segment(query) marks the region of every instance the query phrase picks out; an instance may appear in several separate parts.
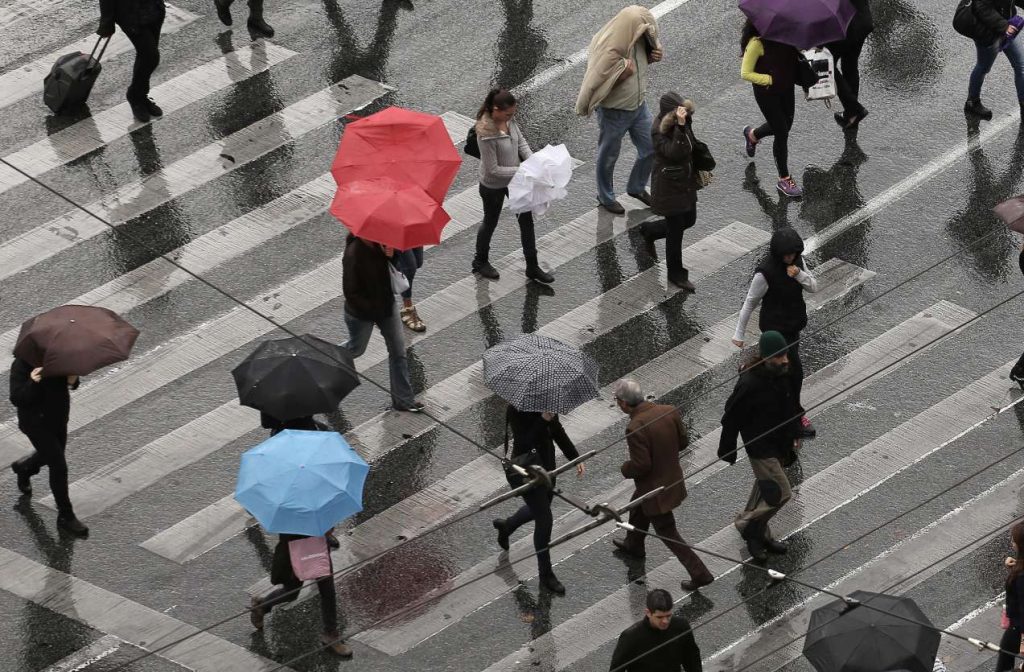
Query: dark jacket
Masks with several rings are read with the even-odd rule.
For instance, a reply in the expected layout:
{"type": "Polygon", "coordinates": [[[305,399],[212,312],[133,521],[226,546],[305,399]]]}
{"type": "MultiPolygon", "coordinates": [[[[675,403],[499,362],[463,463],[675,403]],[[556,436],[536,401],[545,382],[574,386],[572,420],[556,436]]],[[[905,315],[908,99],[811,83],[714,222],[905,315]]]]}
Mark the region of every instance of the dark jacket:
{"type": "Polygon", "coordinates": [[[975,37],[979,39],[994,39],[1004,35],[1008,26],[1008,19],[1016,14],[1016,6],[1024,7],[1024,0],[972,0],[972,8],[978,33],[975,37]]]}
{"type": "Polygon", "coordinates": [[[506,422],[511,432],[512,442],[510,455],[513,457],[527,453],[536,448],[542,467],[548,471],[556,468],[554,445],[557,444],[562,453],[569,460],[576,459],[579,455],[578,451],[564,429],[557,415],[549,421],[545,420],[541,413],[520,411],[509,405],[506,412],[506,422]]]}
{"type": "Polygon", "coordinates": [[[350,233],[347,238],[346,247],[343,256],[343,292],[345,300],[345,309],[353,316],[359,319],[374,321],[389,317],[394,310],[395,299],[391,284],[388,258],[378,244],[356,237],[350,233]]]}
{"type": "Polygon", "coordinates": [[[311,416],[306,416],[282,421],[266,413],[261,411],[261,426],[271,430],[271,437],[286,429],[314,431],[326,431],[331,428],[317,421],[311,416]]]}
{"type": "Polygon", "coordinates": [[[163,0],[100,0],[100,22],[106,24],[116,23],[124,30],[130,31],[141,26],[162,23],[165,17],[166,10],[163,0]]]}
{"type": "Polygon", "coordinates": [[[701,655],[689,622],[681,615],[673,615],[668,628],[663,631],[651,626],[646,617],[621,633],[612,657],[609,669],[618,672],[677,672],[682,669],[686,672],[702,672],[701,655]]]}
{"type": "Polygon", "coordinates": [[[26,361],[16,357],[12,364],[9,377],[10,393],[10,401],[17,409],[19,427],[23,430],[36,430],[50,428],[64,430],[69,420],[70,408],[70,396],[69,389],[77,389],[79,380],[72,386],[67,385],[67,376],[43,377],[40,383],[33,382],[30,375],[34,367],[26,361]]]}
{"type": "Polygon", "coordinates": [[[1024,629],[1024,573],[1018,575],[1015,579],[1006,583],[1006,601],[1005,606],[1007,615],[1012,625],[1018,629],[1024,629]]]}
{"type": "Polygon", "coordinates": [[[807,324],[806,304],[803,297],[804,288],[795,278],[791,278],[786,271],[787,265],[782,258],[788,254],[797,254],[793,263],[803,270],[804,266],[801,256],[804,248],[803,241],[794,229],[787,227],[778,230],[771,236],[769,257],[756,268],[755,273],[761,273],[767,282],[768,290],[762,300],[759,321],[761,331],[775,330],[785,334],[794,334],[802,330],[807,324]]]}
{"type": "Polygon", "coordinates": [[[779,94],[788,94],[796,84],[797,69],[799,53],[794,47],[773,40],[761,39],[765,53],[757,62],[754,68],[755,72],[771,75],[773,83],[767,87],[761,87],[766,91],[779,94]]]}
{"type": "Polygon", "coordinates": [[[863,42],[874,29],[873,17],[870,5],[870,0],[850,0],[855,10],[855,14],[848,27],[846,37],[848,41],[856,41],[863,42]]]}
{"type": "Polygon", "coordinates": [[[692,131],[692,120],[688,117],[686,126],[680,126],[676,121],[675,110],[684,103],[679,94],[669,92],[661,97],[659,114],[652,128],[652,137],[655,154],[652,173],[652,211],[663,216],[673,215],[692,210],[697,206],[697,185],[693,162],[693,148],[696,141],[692,131]]]}
{"type": "Polygon", "coordinates": [[[749,457],[755,459],[777,458],[785,462],[789,455],[794,441],[799,436],[801,412],[798,400],[794,399],[789,374],[782,375],[775,373],[765,364],[761,363],[746,370],[741,374],[730,396],[726,402],[718,451],[718,457],[732,464],[736,462],[737,436],[742,436],[749,457]]]}
{"type": "Polygon", "coordinates": [[[634,480],[636,485],[635,497],[641,496],[660,486],[666,486],[665,491],[641,504],[644,513],[650,516],[668,513],[680,505],[686,496],[686,492],[680,460],[680,454],[688,445],[688,434],[679,412],[674,407],[644,401],[636,408],[626,429],[629,458],[619,467],[623,476],[634,480]]]}

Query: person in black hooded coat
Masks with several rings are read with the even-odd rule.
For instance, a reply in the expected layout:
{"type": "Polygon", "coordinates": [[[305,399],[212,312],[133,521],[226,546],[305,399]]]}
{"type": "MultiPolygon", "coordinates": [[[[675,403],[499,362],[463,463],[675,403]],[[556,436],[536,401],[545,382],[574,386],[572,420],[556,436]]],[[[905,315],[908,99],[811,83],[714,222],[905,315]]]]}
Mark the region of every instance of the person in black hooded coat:
{"type": "MultiPolygon", "coordinates": [[[[806,305],[803,296],[804,291],[816,292],[818,288],[816,278],[806,270],[802,256],[804,244],[798,233],[790,227],[784,227],[774,232],[770,241],[768,257],[756,268],[742,309],[732,341],[738,348],[744,347],[746,327],[756,306],[761,305],[759,327],[762,333],[771,330],[782,334],[788,345],[789,377],[794,399],[799,404],[802,387],[803,371],[799,353],[800,332],[807,324],[806,305]]],[[[813,427],[807,419],[802,418],[803,434],[807,439],[814,435],[813,427]]]]}
{"type": "Polygon", "coordinates": [[[163,116],[161,108],[149,98],[150,78],[160,62],[159,39],[166,12],[163,0],[100,0],[100,20],[97,34],[103,37],[111,37],[115,31],[115,24],[120,26],[133,45],[136,51],[132,80],[126,96],[135,118],[142,123],[150,122],[151,118],[163,116]]]}

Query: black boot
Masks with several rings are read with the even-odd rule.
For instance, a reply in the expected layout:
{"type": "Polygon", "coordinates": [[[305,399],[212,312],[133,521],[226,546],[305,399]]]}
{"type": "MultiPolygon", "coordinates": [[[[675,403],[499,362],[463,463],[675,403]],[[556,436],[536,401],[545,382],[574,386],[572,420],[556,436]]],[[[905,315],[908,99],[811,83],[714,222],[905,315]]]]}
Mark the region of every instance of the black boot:
{"type": "Polygon", "coordinates": [[[507,528],[505,519],[494,519],[492,523],[494,527],[498,532],[498,545],[505,551],[509,550],[510,533],[507,528]]]}
{"type": "Polygon", "coordinates": [[[141,123],[147,123],[151,121],[152,116],[149,109],[148,99],[136,100],[129,99],[128,101],[134,118],[141,123]]]}
{"type": "Polygon", "coordinates": [[[87,537],[89,533],[89,528],[76,517],[71,511],[67,513],[58,513],[57,526],[62,529],[78,537],[87,537]]]}
{"type": "Polygon", "coordinates": [[[526,257],[527,265],[525,272],[526,277],[532,280],[545,284],[550,284],[555,280],[553,275],[543,270],[539,265],[536,256],[534,255],[526,257]]]}
{"type": "Polygon", "coordinates": [[[232,26],[232,18],[230,10],[231,0],[214,0],[214,2],[218,18],[226,26],[232,26]]]}
{"type": "Polygon", "coordinates": [[[24,495],[32,495],[32,487],[30,477],[27,473],[24,472],[22,461],[19,460],[12,463],[11,466],[12,471],[16,474],[17,480],[17,486],[20,492],[24,495]]]}
{"type": "Polygon", "coordinates": [[[264,20],[263,11],[263,0],[249,0],[249,6],[250,10],[247,25],[254,32],[269,38],[273,37],[275,33],[273,28],[264,20]]]}
{"type": "Polygon", "coordinates": [[[551,570],[541,574],[539,578],[540,585],[550,591],[560,595],[564,595],[566,591],[565,587],[557,578],[551,570]]]}
{"type": "Polygon", "coordinates": [[[979,98],[970,98],[965,102],[964,109],[964,113],[986,120],[991,120],[993,115],[991,110],[982,104],[979,98]]]}
{"type": "Polygon", "coordinates": [[[499,272],[485,259],[484,260],[476,259],[472,262],[472,271],[484,278],[492,280],[498,280],[500,276],[499,272]]]}

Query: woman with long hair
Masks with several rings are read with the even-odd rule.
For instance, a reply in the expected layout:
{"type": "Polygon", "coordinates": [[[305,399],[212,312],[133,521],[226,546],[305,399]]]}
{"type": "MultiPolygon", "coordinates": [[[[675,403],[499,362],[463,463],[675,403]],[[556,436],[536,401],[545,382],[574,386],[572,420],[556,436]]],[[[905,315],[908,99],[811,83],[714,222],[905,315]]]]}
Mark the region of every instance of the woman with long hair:
{"type": "MultiPolygon", "coordinates": [[[[1000,641],[1000,648],[1006,651],[1018,651],[1024,654],[1024,646],[1022,646],[1022,628],[1024,628],[1024,556],[1021,551],[1024,547],[1024,522],[1019,522],[1011,528],[1010,540],[1014,555],[1006,561],[1009,571],[1005,586],[1006,592],[1005,608],[1009,623],[1000,641]]],[[[1000,653],[997,657],[996,672],[1002,672],[1013,669],[1018,659],[1006,653],[1000,653]]]]}

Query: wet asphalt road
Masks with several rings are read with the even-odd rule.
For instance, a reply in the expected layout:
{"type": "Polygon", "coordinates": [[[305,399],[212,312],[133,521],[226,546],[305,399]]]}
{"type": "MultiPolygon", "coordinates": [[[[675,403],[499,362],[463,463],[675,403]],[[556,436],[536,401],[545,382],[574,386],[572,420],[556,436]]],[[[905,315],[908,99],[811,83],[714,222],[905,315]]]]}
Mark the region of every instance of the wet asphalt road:
{"type": "MultiPolygon", "coordinates": [[[[1016,241],[990,214],[991,205],[1023,190],[1024,139],[1015,120],[894,200],[885,196],[980,131],[959,112],[974,49],[950,29],[947,2],[875,0],[876,28],[862,58],[862,98],[872,113],[858,134],[843,137],[822,105],[799,102],[789,155],[806,195],[798,202],[779,202],[768,146],[748,165],[739,129],[760,120],[747,84],[738,79],[738,10],[727,0],[690,0],[660,19],[667,60],[650,70],[649,105],[665,90],[676,90],[697,101],[696,129],[718,158],[715,183],[700,194],[698,224],[685,238],[692,243],[735,220],[766,230],[789,224],[808,237],[881,198],[885,205],[814,253],[812,265],[836,258],[875,272],[873,279],[812,315],[802,350],[807,376],[941,299],[983,313],[1021,290],[1016,241]]],[[[396,87],[366,111],[393,105],[472,116],[491,82],[514,87],[577,51],[621,4],[613,1],[360,2],[268,1],[268,18],[278,31],[273,41],[298,55],[47,173],[42,180],[72,200],[87,203],[352,74],[396,87]]],[[[138,545],[231,491],[239,454],[264,436],[254,431],[89,519],[91,539],[75,543],[57,537],[50,508],[17,501],[13,478],[0,481],[0,499],[12,503],[0,517],[3,547],[199,628],[244,609],[247,587],[264,576],[273,540],[253,529],[182,565],[157,556],[138,545]]],[[[5,331],[36,312],[72,299],[269,202],[326,171],[344,126],[342,121],[321,128],[1,283],[0,318],[5,331]]],[[[532,579],[402,655],[392,656],[355,642],[357,661],[342,664],[319,654],[291,666],[297,670],[482,670],[643,574],[611,555],[607,537],[557,567],[569,594],[551,599],[532,579]]],[[[820,437],[805,449],[797,481],[813,475],[1020,354],[1020,298],[1009,302],[816,417],[820,437]]],[[[654,264],[635,233],[594,246],[559,268],[553,296],[529,285],[414,346],[409,359],[418,391],[474,363],[487,345],[548,323],[654,264]]],[[[1008,411],[795,535],[792,552],[775,565],[784,572],[802,568],[1024,444],[1019,417],[1008,411]]],[[[513,511],[511,502],[406,546],[341,581],[340,605],[349,633],[367,626],[497,553],[489,518],[513,511]]],[[[74,433],[69,450],[72,479],[83,477],[234,398],[228,370],[254,347],[251,342],[188,373],[74,433]]],[[[702,280],[695,296],[676,295],[584,346],[600,362],[602,384],[611,382],[737,311],[759,251],[702,280]]],[[[534,148],[560,141],[581,161],[567,198],[537,223],[539,237],[592,209],[596,123],[571,113],[582,71],[578,67],[524,93],[519,118],[534,148]]],[[[209,281],[246,301],[330,260],[343,249],[339,223],[323,213],[205,275],[209,281]]],[[[43,670],[106,634],[10,593],[0,591],[0,670],[43,670]]],[[[433,430],[376,462],[367,483],[364,522],[477,457],[480,449],[444,430],[433,430]]],[[[936,624],[946,626],[999,594],[1001,537],[956,560],[910,592],[936,624]]],[[[828,585],[1021,467],[1016,455],[801,574],[809,584],[828,585]]],[[[126,315],[141,331],[137,354],[187,336],[234,305],[199,282],[187,282],[126,315]]],[[[5,73],[90,33],[94,2],[67,2],[45,17],[1,26],[0,68],[5,73]],[[31,34],[32,49],[14,49],[31,34]]],[[[210,4],[186,0],[175,4],[202,17],[164,39],[156,84],[249,43],[239,2],[234,33],[223,33],[210,4]]],[[[750,471],[740,463],[695,486],[677,516],[685,538],[696,542],[727,526],[746,496],[750,471]]],[[[311,648],[319,625],[315,600],[273,618],[263,636],[253,635],[245,617],[214,627],[215,635],[281,663],[311,648]]],[[[696,631],[704,655],[714,653],[812,594],[786,584],[772,589],[696,631]]],[[[715,429],[734,369],[732,361],[678,387],[664,399],[679,405],[696,436],[715,429]]],[[[5,241],[71,210],[69,204],[27,183],[0,195],[0,227],[5,241]]],[[[2,110],[0,146],[7,155],[65,127],[33,95],[2,110]]],[[[416,283],[417,297],[428,297],[466,276],[474,239],[468,231],[431,250],[416,283]]],[[[731,574],[681,607],[697,624],[765,587],[764,576],[746,571],[731,574]]],[[[620,445],[591,460],[587,477],[568,486],[580,497],[593,502],[619,482],[620,445]]],[[[501,406],[492,399],[456,416],[451,424],[488,447],[500,442],[501,406]]],[[[387,395],[363,384],[329,420],[344,432],[387,409],[387,395]]],[[[130,75],[130,57],[109,59],[89,104],[94,113],[118,104],[130,75]]],[[[340,298],[296,318],[290,328],[344,341],[340,298]]],[[[984,91],[998,122],[1016,112],[1009,67],[998,61],[984,91]]],[[[595,640],[573,670],[606,669],[612,643],[595,640]]],[[[495,258],[517,250],[519,236],[504,218],[494,241],[495,258]]],[[[126,645],[86,671],[110,670],[139,651],[126,645]]],[[[473,187],[477,163],[467,158],[451,194],[473,187]]],[[[622,436],[622,422],[579,446],[597,449],[622,436]]],[[[151,657],[128,670],[185,669],[151,657]]],[[[649,543],[647,569],[669,559],[664,547],[649,543]]],[[[386,363],[367,374],[386,383],[386,363]]],[[[48,493],[39,478],[36,499],[48,493]]]]}

